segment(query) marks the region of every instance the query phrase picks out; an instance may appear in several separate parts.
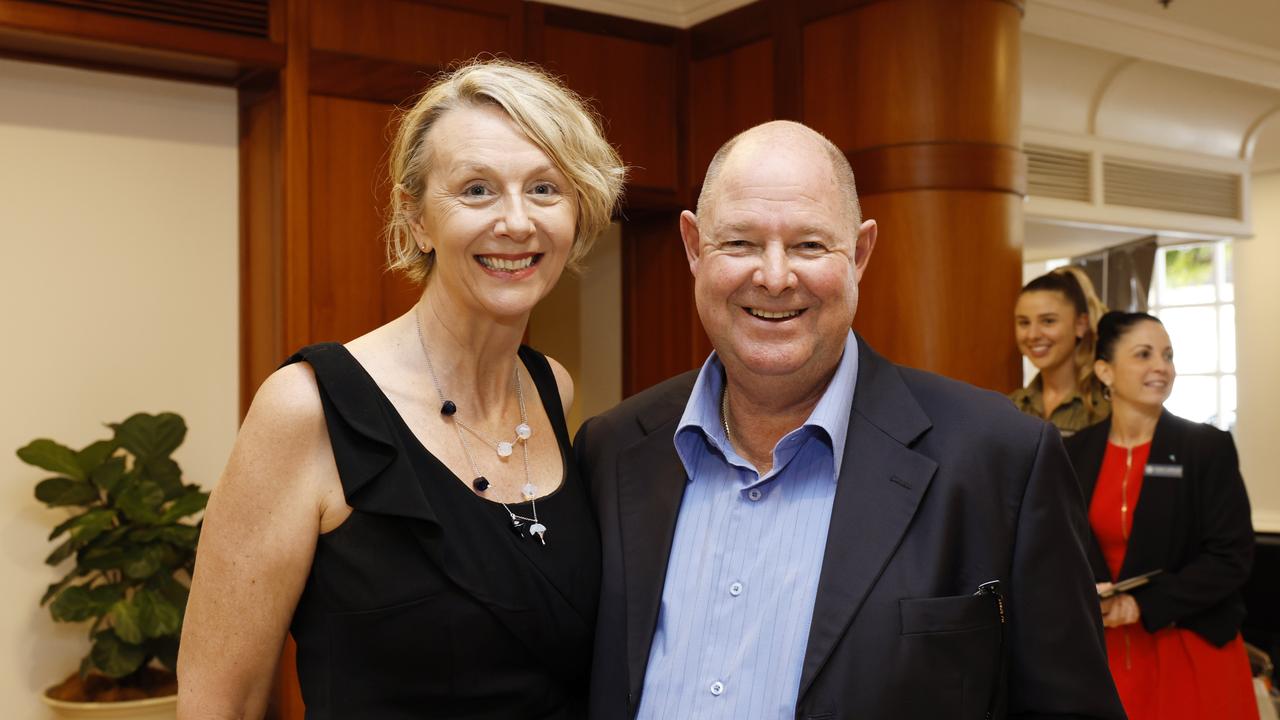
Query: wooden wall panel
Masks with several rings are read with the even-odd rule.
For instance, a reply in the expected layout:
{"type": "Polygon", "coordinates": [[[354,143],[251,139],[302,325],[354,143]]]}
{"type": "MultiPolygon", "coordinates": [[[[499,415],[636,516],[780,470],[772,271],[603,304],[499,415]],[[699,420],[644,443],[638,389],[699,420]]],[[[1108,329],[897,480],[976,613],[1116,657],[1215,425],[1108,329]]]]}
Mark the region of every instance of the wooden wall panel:
{"type": "Polygon", "coordinates": [[[711,56],[693,60],[690,67],[689,100],[690,122],[689,176],[691,188],[699,188],[707,166],[718,148],[737,133],[774,118],[773,106],[774,70],[774,42],[766,38],[711,56]]]}
{"type": "Polygon", "coordinates": [[[432,3],[409,0],[325,0],[315,3],[312,11],[311,48],[440,68],[455,60],[468,59],[480,53],[515,55],[519,50],[519,37],[513,37],[510,16],[520,13],[519,2],[432,3]]]}
{"type": "Polygon", "coordinates": [[[979,143],[1016,144],[1020,131],[1019,15],[1016,6],[996,0],[899,0],[869,4],[806,24],[803,30],[803,120],[846,150],[914,142],[922,138],[979,143]],[[864,84],[867,79],[910,77],[912,82],[877,82],[874,87],[864,84]],[[884,29],[894,28],[890,37],[884,29]]]}
{"type": "Polygon", "coordinates": [[[1009,323],[1020,284],[1023,225],[1021,198],[1013,194],[970,191],[913,191],[870,195],[862,198],[864,216],[878,220],[879,240],[860,287],[860,299],[854,326],[880,353],[899,362],[1004,392],[1014,389],[1021,374],[1021,361],[1013,341],[1009,323]]]}
{"type": "Polygon", "coordinates": [[[283,169],[282,165],[283,107],[278,86],[256,91],[243,91],[240,96],[240,296],[240,411],[245,414],[258,387],[289,352],[283,345],[283,299],[280,278],[283,268],[283,169]]]}
{"type": "Polygon", "coordinates": [[[678,192],[680,185],[678,170],[679,138],[677,47],[547,25],[543,39],[545,64],[554,72],[562,75],[574,90],[593,100],[604,119],[609,140],[617,147],[625,162],[632,166],[630,188],[644,188],[678,192]]]}
{"type": "Polygon", "coordinates": [[[622,226],[623,254],[623,395],[628,396],[676,374],[698,367],[711,349],[694,307],[693,282],[678,230],[678,212],[661,212],[628,219],[622,226]]]}
{"type": "Polygon", "coordinates": [[[383,177],[392,107],[378,103],[316,96],[310,100],[311,116],[310,210],[311,224],[311,335],[314,339],[346,342],[378,326],[385,319],[384,294],[385,258],[381,233],[388,184],[383,177]]]}

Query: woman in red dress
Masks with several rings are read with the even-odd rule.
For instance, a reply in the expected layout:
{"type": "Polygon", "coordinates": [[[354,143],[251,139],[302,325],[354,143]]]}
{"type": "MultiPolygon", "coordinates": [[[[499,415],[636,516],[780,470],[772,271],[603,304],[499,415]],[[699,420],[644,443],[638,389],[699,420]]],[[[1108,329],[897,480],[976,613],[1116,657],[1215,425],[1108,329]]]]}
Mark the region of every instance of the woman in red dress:
{"type": "Polygon", "coordinates": [[[1130,720],[1223,719],[1258,718],[1247,657],[1239,631],[1245,610],[1239,590],[1249,576],[1254,543],[1248,501],[1231,435],[1212,427],[1178,418],[1162,408],[1176,378],[1170,339],[1159,320],[1144,313],[1110,312],[1100,320],[1095,372],[1110,394],[1112,417],[1067,439],[1067,447],[1088,502],[1093,539],[1090,555],[1100,594],[1107,593],[1115,583],[1157,570],[1147,584],[1100,600],[1110,669],[1130,720]]]}

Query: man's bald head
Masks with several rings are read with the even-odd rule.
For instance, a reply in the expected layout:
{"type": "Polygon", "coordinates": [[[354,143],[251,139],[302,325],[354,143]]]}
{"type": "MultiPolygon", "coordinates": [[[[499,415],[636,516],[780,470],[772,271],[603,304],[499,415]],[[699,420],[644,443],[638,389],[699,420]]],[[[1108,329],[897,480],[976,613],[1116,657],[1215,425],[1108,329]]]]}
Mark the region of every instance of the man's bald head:
{"type": "Polygon", "coordinates": [[[801,123],[782,120],[764,123],[739,133],[720,147],[709,164],[696,207],[696,212],[700,225],[710,219],[720,176],[731,156],[738,152],[747,153],[762,151],[781,152],[805,148],[816,150],[828,159],[833,182],[846,201],[851,213],[851,231],[856,232],[861,223],[861,214],[853,171],[843,152],[824,136],[801,123]]]}

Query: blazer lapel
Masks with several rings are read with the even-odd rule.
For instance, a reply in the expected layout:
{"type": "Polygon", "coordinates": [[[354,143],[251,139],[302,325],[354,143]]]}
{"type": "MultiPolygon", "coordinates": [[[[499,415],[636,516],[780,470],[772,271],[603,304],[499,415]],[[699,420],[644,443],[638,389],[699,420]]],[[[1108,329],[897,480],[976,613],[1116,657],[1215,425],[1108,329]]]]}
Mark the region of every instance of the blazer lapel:
{"type": "MultiPolygon", "coordinates": [[[[1144,475],[1144,479],[1134,511],[1133,524],[1119,580],[1151,570],[1160,569],[1157,559],[1165,555],[1172,529],[1178,491],[1183,479],[1144,475]]],[[[1148,457],[1148,464],[1179,464],[1178,449],[1185,446],[1177,428],[1172,426],[1166,410],[1161,415],[1156,427],[1148,457]]]]}
{"type": "MultiPolygon", "coordinates": [[[[1081,439],[1072,441],[1082,443],[1079,452],[1073,459],[1075,464],[1073,468],[1081,489],[1087,519],[1092,498],[1107,447],[1111,420],[1109,416],[1096,426],[1080,432],[1081,439]]],[[[1118,580],[1112,576],[1096,536],[1090,529],[1088,540],[1088,558],[1096,581],[1113,581],[1118,580]]]]}
{"type": "Polygon", "coordinates": [[[932,425],[909,392],[896,368],[873,352],[859,337],[859,374],[814,609],[798,697],[803,697],[834,650],[903,537],[937,469],[937,463],[908,446],[932,425]]]}
{"type": "MultiPolygon", "coordinates": [[[[645,427],[648,434],[638,442],[620,453],[617,468],[619,515],[627,601],[626,630],[629,689],[633,697],[639,697],[659,609],[678,511],[687,481],[686,472],[675,450],[673,439],[680,413],[678,408],[675,413],[657,421],[655,427],[645,427]]],[[[645,418],[640,419],[642,426],[647,424],[645,418]]]]}

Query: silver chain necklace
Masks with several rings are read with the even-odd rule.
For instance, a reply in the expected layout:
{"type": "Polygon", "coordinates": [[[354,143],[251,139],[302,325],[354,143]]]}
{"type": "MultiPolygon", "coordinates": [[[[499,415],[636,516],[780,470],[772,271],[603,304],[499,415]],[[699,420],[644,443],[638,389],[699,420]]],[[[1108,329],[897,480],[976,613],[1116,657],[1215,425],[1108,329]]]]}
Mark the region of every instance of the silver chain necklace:
{"type": "Polygon", "coordinates": [[[436,374],[422,331],[421,319],[415,309],[415,319],[420,345],[423,351],[430,377],[441,403],[440,413],[450,421],[454,428],[473,476],[471,485],[475,492],[482,495],[491,485],[490,481],[482,475],[471,453],[464,429],[494,449],[499,458],[504,459],[513,454],[513,445],[518,443],[521,448],[525,483],[521,493],[531,506],[531,517],[516,514],[505,501],[500,503],[509,516],[512,530],[520,538],[536,538],[545,546],[546,526],[539,521],[536,505],[536,487],[531,480],[527,443],[533,433],[529,425],[519,372],[519,362],[513,369],[513,381],[520,411],[521,422],[515,429],[516,439],[510,442],[500,441],[496,443],[461,421],[457,416],[457,405],[452,401],[447,399],[436,374]]]}

